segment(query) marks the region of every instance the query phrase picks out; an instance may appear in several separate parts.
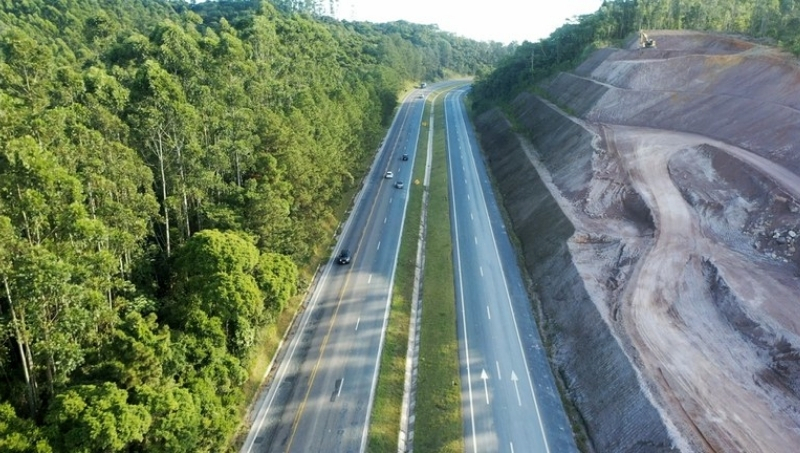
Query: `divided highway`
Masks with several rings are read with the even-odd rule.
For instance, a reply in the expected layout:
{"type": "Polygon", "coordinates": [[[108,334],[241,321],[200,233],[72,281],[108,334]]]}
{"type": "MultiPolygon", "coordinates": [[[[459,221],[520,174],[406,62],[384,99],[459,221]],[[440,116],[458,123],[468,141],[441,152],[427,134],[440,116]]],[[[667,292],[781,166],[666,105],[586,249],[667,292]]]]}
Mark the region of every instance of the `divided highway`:
{"type": "Polygon", "coordinates": [[[463,99],[469,87],[451,91],[445,99],[446,138],[457,308],[459,315],[458,331],[460,347],[465,445],[468,452],[530,452],[553,453],[577,452],[571,428],[565,413],[533,318],[519,267],[494,197],[473,131],[465,113],[463,99]]]}
{"type": "MultiPolygon", "coordinates": [[[[251,428],[240,452],[365,452],[382,345],[385,332],[400,241],[424,105],[416,91],[403,101],[346,223],[331,261],[324,265],[307,299],[307,305],[276,359],[277,368],[252,410],[251,428]],[[343,249],[351,251],[351,264],[338,265],[334,258],[343,249]],[[393,173],[392,179],[385,178],[387,170],[393,173]],[[403,180],[404,188],[395,185],[403,180]]],[[[452,234],[461,364],[465,445],[468,452],[578,452],[564,411],[532,315],[517,261],[489,183],[477,143],[462,104],[469,87],[450,90],[444,101],[452,234]]],[[[447,228],[444,224],[428,228],[447,228]]]]}
{"type": "Polygon", "coordinates": [[[333,258],[326,264],[308,300],[308,306],[296,323],[297,328],[279,354],[277,371],[254,407],[250,430],[241,452],[359,452],[365,449],[369,418],[376,385],[378,367],[391,298],[393,279],[407,202],[407,188],[410,182],[424,103],[415,92],[402,103],[373,167],[369,173],[349,218],[345,224],[334,257],[343,249],[351,250],[351,264],[338,265],[333,258]],[[396,188],[396,181],[404,181],[404,188],[396,188]],[[393,179],[384,178],[387,171],[392,171],[393,179]],[[403,154],[408,154],[408,160],[402,160],[403,154]]]}

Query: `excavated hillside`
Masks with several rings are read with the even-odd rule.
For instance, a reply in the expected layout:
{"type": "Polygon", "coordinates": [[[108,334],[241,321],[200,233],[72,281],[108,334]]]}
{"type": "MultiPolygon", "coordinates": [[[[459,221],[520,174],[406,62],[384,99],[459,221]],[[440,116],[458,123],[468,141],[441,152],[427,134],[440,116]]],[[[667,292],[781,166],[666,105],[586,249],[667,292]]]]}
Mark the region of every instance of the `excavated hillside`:
{"type": "Polygon", "coordinates": [[[592,450],[636,452],[689,451],[730,452],[800,452],[800,155],[800,67],[797,60],[774,49],[731,37],[691,32],[650,32],[658,47],[640,49],[635,41],[625,48],[599,50],[573,72],[560,74],[542,86],[544,95],[520,94],[506,113],[494,110],[481,115],[476,123],[485,153],[522,247],[544,335],[553,343],[553,361],[586,428],[592,450]]]}

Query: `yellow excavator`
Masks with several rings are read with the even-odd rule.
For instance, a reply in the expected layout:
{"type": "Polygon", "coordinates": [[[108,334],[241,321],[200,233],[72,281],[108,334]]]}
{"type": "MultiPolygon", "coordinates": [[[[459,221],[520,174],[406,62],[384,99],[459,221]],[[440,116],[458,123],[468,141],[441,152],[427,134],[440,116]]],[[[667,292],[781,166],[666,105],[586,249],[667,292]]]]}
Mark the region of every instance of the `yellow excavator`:
{"type": "Polygon", "coordinates": [[[656,48],[656,43],[655,39],[650,39],[647,35],[647,34],[642,31],[640,31],[640,48],[656,48]]]}

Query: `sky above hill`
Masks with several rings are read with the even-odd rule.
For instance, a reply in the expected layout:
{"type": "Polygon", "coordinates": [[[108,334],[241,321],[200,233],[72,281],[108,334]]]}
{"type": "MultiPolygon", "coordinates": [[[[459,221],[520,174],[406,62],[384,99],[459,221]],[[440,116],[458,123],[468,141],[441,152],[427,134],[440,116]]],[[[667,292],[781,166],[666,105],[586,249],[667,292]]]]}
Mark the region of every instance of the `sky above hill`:
{"type": "Polygon", "coordinates": [[[513,41],[520,43],[526,40],[534,42],[547,37],[556,29],[575,16],[594,13],[602,6],[603,0],[558,0],[550,2],[537,2],[530,0],[499,0],[466,2],[462,0],[338,0],[338,10],[335,17],[343,20],[379,23],[401,20],[419,24],[436,24],[441,30],[472,39],[483,41],[494,41],[507,44],[513,41]]]}

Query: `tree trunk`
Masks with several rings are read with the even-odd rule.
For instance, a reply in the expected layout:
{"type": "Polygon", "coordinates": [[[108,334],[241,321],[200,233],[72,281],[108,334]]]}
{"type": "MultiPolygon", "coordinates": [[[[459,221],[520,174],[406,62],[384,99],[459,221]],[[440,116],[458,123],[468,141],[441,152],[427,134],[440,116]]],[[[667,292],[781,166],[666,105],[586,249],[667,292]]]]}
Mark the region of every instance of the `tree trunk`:
{"type": "Polygon", "coordinates": [[[36,395],[35,382],[31,377],[32,373],[31,366],[25,352],[24,341],[12,300],[8,279],[4,275],[3,280],[4,286],[12,317],[12,323],[13,325],[18,347],[28,393],[29,408],[31,417],[35,417],[36,407],[36,395]]]}
{"type": "Polygon", "coordinates": [[[162,204],[164,213],[166,250],[168,258],[171,254],[170,228],[169,211],[166,200],[167,196],[165,168],[165,159],[161,134],[159,134],[157,138],[157,143],[153,144],[155,145],[154,153],[158,159],[161,183],[162,204]]]}
{"type": "Polygon", "coordinates": [[[185,222],[186,233],[184,239],[188,239],[191,235],[190,218],[188,201],[187,188],[184,165],[182,157],[182,149],[183,145],[178,145],[176,148],[176,153],[178,160],[179,170],[181,181],[181,189],[182,203],[185,222]]]}

